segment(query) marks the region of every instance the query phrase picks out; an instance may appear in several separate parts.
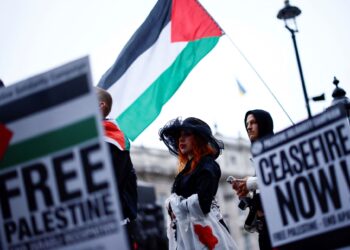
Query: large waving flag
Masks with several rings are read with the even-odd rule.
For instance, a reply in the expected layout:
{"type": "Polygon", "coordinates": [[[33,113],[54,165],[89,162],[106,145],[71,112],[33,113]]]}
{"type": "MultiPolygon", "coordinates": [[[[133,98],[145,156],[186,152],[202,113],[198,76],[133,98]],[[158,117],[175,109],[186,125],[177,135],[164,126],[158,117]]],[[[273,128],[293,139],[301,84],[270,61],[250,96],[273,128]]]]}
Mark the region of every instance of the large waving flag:
{"type": "Polygon", "coordinates": [[[158,116],[163,106],[174,94],[196,64],[214,48],[223,32],[217,24],[197,0],[158,0],[148,17],[131,38],[124,48],[114,64],[102,77],[98,86],[107,90],[112,94],[114,101],[111,114],[116,117],[116,121],[129,138],[133,140],[158,116]]]}

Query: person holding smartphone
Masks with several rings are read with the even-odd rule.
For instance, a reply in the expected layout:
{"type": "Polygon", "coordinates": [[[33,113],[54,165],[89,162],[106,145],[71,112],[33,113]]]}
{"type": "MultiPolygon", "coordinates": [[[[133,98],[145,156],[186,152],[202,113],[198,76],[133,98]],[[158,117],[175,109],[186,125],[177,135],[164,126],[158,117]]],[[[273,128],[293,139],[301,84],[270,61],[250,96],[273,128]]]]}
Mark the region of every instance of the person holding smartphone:
{"type": "MultiPolygon", "coordinates": [[[[232,180],[231,184],[237,195],[241,200],[239,207],[245,210],[245,206],[249,206],[250,212],[245,222],[245,229],[250,232],[257,231],[259,234],[259,246],[260,250],[268,250],[272,249],[267,226],[260,198],[257,180],[257,176],[248,176],[242,179],[232,180]],[[252,198],[245,198],[251,194],[252,194],[252,198]]],[[[273,121],[271,116],[268,111],[258,109],[248,111],[245,115],[244,121],[247,133],[249,138],[252,143],[264,137],[273,135],[273,121]]]]}

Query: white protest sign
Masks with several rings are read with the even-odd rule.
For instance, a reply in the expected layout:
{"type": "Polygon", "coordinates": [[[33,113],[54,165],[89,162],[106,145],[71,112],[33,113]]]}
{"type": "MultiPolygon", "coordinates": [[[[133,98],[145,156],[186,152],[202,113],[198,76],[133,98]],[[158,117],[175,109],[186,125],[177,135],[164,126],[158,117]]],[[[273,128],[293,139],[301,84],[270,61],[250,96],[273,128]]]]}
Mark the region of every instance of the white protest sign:
{"type": "Polygon", "coordinates": [[[116,184],[114,180],[109,154],[103,139],[103,134],[96,96],[92,85],[88,58],[86,57],[0,90],[0,215],[1,249],[16,250],[44,250],[54,249],[99,250],[120,249],[128,249],[124,230],[120,225],[121,213],[117,196],[116,184]]]}
{"type": "Polygon", "coordinates": [[[334,107],[323,113],[278,133],[271,137],[260,140],[251,146],[258,178],[258,184],[271,239],[272,245],[281,249],[306,249],[306,246],[323,246],[327,249],[344,246],[350,244],[350,134],[349,121],[346,116],[345,110],[341,107],[334,107]],[[331,237],[336,236],[340,237],[345,235],[349,236],[332,241],[331,237]]]}

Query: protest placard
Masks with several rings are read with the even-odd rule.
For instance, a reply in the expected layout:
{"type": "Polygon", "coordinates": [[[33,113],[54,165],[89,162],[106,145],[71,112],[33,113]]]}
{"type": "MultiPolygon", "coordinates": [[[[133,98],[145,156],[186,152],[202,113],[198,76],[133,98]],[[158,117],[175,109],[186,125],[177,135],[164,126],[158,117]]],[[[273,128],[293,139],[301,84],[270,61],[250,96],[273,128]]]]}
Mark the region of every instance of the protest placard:
{"type": "Polygon", "coordinates": [[[324,112],[276,134],[271,137],[262,139],[251,146],[258,178],[259,187],[272,245],[281,249],[314,249],[317,245],[319,249],[330,249],[350,245],[350,133],[349,120],[343,107],[339,106],[331,108],[324,112]]]}
{"type": "Polygon", "coordinates": [[[0,89],[0,215],[1,249],[16,250],[48,250],[52,249],[97,250],[122,249],[128,249],[124,229],[120,226],[121,214],[117,193],[117,186],[114,179],[109,154],[103,139],[103,133],[97,101],[92,85],[88,58],[86,57],[10,86],[0,89]]]}

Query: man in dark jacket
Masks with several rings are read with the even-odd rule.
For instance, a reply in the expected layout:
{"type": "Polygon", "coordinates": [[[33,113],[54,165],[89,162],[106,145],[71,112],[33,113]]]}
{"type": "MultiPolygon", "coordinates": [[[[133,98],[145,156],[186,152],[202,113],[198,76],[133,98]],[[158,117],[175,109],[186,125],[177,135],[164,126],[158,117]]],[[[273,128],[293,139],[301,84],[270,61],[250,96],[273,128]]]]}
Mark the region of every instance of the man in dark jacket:
{"type": "Polygon", "coordinates": [[[96,91],[99,103],[99,107],[103,118],[103,125],[105,134],[104,138],[108,145],[112,161],[114,176],[117,181],[118,190],[120,202],[123,214],[121,224],[126,226],[130,245],[133,241],[133,237],[132,222],[137,218],[137,177],[130,156],[130,144],[128,139],[120,129],[115,121],[107,118],[110,112],[112,104],[112,97],[108,92],[100,88],[96,88],[96,91]]]}
{"type": "MultiPolygon", "coordinates": [[[[257,225],[257,230],[259,234],[259,246],[260,250],[268,250],[272,249],[267,226],[261,203],[260,198],[258,191],[257,178],[256,176],[250,176],[233,183],[233,187],[236,191],[238,196],[241,198],[247,196],[249,192],[253,192],[252,207],[249,209],[251,210],[246,221],[246,224],[252,222],[252,215],[260,225],[257,225]]],[[[258,109],[247,111],[244,119],[246,130],[251,143],[264,137],[273,135],[273,121],[271,115],[266,111],[258,109]]],[[[250,225],[244,225],[249,227],[250,225]]]]}

